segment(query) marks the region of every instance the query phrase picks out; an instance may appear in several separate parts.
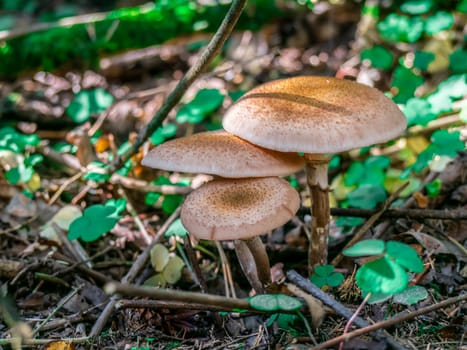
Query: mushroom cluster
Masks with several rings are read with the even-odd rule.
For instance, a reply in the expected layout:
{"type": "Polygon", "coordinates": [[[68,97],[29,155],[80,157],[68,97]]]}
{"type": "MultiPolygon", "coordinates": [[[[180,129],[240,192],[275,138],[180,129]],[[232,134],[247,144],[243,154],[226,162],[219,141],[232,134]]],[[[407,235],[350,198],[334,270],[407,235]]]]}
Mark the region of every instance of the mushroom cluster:
{"type": "Polygon", "coordinates": [[[223,119],[223,126],[225,130],[250,142],[268,149],[285,152],[303,152],[306,165],[307,183],[311,200],[312,225],[309,249],[309,271],[311,275],[314,266],[327,264],[327,249],[330,217],[328,176],[327,171],[329,160],[327,155],[391,140],[401,134],[406,127],[406,119],[396,104],[378,90],[355,82],[327,77],[307,77],[303,76],[272,81],[256,87],[244,95],[232,106],[228,109],[223,119]]]}
{"type": "Polygon", "coordinates": [[[298,192],[287,182],[279,178],[301,170],[304,165],[303,159],[295,153],[279,152],[262,148],[224,131],[211,131],[171,140],[152,149],[142,160],[143,165],[164,170],[183,172],[208,174],[216,176],[214,180],[210,181],[188,195],[182,206],[180,217],[183,224],[189,233],[196,238],[221,241],[234,240],[236,253],[242,269],[255,291],[261,293],[271,281],[268,255],[259,236],[268,232],[284,224],[294,216],[300,205],[298,192]]]}
{"type": "Polygon", "coordinates": [[[315,265],[327,264],[327,249],[330,217],[328,176],[327,170],[330,154],[388,141],[397,136],[406,128],[406,119],[395,103],[376,89],[354,82],[327,77],[295,77],[268,82],[253,89],[244,95],[226,111],[223,121],[224,131],[206,132],[169,141],[153,149],[143,160],[142,165],[173,171],[210,174],[223,178],[211,181],[187,196],[181,211],[181,220],[187,230],[194,236],[201,239],[235,240],[236,252],[245,275],[255,290],[261,293],[270,281],[269,261],[264,247],[258,236],[284,224],[294,216],[300,204],[298,193],[285,181],[278,178],[298,171],[304,167],[307,175],[307,184],[310,194],[312,223],[308,262],[310,275],[315,265]]]}

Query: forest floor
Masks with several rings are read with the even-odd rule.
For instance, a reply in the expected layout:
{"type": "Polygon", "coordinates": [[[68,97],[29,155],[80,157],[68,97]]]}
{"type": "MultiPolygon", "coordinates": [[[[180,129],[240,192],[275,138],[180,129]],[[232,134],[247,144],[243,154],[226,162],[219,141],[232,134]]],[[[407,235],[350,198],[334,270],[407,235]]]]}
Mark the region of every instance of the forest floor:
{"type": "MultiPolygon", "coordinates": [[[[355,311],[363,300],[355,282],[355,259],[343,258],[334,268],[346,277],[338,287],[322,287],[325,297],[314,307],[307,294],[321,299],[307,278],[307,225],[310,220],[305,175],[302,171],[292,178],[302,198],[302,206],[293,220],[263,237],[271,262],[274,284],[268,292],[294,295],[306,301],[299,317],[251,311],[245,312],[213,304],[138,296],[138,292],[131,290],[109,297],[104,286],[111,281],[141,285],[155,275],[153,252],[154,245],[167,247],[167,258],[177,256],[184,260],[180,274],[168,288],[181,291],[201,292],[186,252],[187,238],[164,235],[178,215],[179,198],[206,180],[204,175],[171,174],[139,165],[147,145],[133,159],[133,166],[129,173],[101,181],[83,179],[82,167],[93,161],[107,162],[125,142],[134,140],[137,133],[152,117],[185,72],[199,57],[200,51],[192,49],[196,44],[209,40],[210,34],[198,34],[176,39],[152,48],[130,51],[101,59],[99,69],[80,71],[65,66],[55,71],[26,73],[13,81],[0,82],[1,126],[12,125],[25,145],[21,159],[4,149],[5,136],[0,134],[0,308],[0,349],[38,348],[45,349],[306,349],[343,334],[348,318],[341,314],[347,309],[355,311]],[[124,198],[127,206],[111,231],[94,241],[68,240],[66,228],[78,210],[113,199],[124,198]],[[110,108],[79,125],[66,116],[67,106],[78,91],[97,88],[110,92],[114,98],[110,108]],[[43,156],[26,182],[13,183],[7,173],[10,165],[23,162],[33,153],[43,156]],[[37,135],[40,141],[33,146],[19,135],[37,135]],[[148,194],[156,189],[160,193],[148,204],[148,194]],[[5,113],[5,105],[13,95],[16,99],[5,113]]],[[[366,226],[364,237],[399,241],[411,245],[424,260],[424,272],[411,276],[411,285],[423,286],[428,293],[423,300],[408,306],[389,301],[364,306],[358,314],[366,325],[390,319],[397,319],[383,331],[366,333],[345,343],[342,349],[465,349],[465,305],[462,300],[398,323],[397,318],[451,298],[465,296],[467,221],[467,153],[460,151],[440,170],[427,168],[418,175],[419,185],[410,195],[394,199],[405,213],[398,215],[378,206],[373,212],[362,214],[365,224],[375,213],[382,216],[366,226]],[[434,197],[428,194],[425,184],[441,183],[442,187],[434,197]]],[[[259,31],[235,31],[218,61],[191,86],[183,99],[186,104],[201,89],[214,89],[226,96],[221,106],[207,118],[197,123],[177,123],[175,138],[218,127],[223,113],[232,103],[231,91],[246,90],[272,79],[302,75],[326,75],[366,82],[384,91],[391,90],[390,72],[375,69],[360,60],[364,37],[361,8],[354,4],[332,5],[321,1],[314,12],[298,11],[294,17],[274,21],[259,31]]],[[[222,261],[214,243],[192,241],[194,257],[205,279],[208,295],[231,296],[233,290],[239,299],[254,294],[240,268],[231,242],[222,242],[227,259],[222,261]],[[225,278],[226,260],[231,269],[231,278],[225,278]]],[[[390,147],[374,147],[372,155],[386,155],[397,168],[405,167],[395,155],[408,143],[426,145],[434,131],[452,125],[465,138],[467,134],[464,124],[446,124],[413,127],[390,147]]],[[[328,261],[334,260],[361,226],[343,228],[335,222],[344,213],[333,216],[328,261]]],[[[354,161],[365,159],[367,155],[353,151],[340,155],[340,164],[329,171],[330,183],[346,172],[354,161]]],[[[427,84],[437,85],[441,75],[431,74],[427,84]]],[[[175,122],[177,113],[172,111],[166,121],[175,122]]],[[[350,331],[366,326],[350,326],[350,331]]]]}

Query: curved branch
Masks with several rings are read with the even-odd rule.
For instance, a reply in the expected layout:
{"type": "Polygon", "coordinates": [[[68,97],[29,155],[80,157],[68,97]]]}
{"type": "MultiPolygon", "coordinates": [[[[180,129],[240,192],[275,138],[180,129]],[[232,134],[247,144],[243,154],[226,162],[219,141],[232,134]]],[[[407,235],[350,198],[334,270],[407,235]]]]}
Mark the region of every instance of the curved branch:
{"type": "Polygon", "coordinates": [[[199,59],[187,72],[167,98],[150,122],[140,130],[135,141],[132,146],[111,168],[112,173],[134,155],[151,134],[159,127],[172,109],[179,101],[188,88],[207,67],[214,57],[218,54],[224,43],[231,33],[241,14],[246,3],[246,0],[234,0],[230,8],[221,24],[199,59]]]}

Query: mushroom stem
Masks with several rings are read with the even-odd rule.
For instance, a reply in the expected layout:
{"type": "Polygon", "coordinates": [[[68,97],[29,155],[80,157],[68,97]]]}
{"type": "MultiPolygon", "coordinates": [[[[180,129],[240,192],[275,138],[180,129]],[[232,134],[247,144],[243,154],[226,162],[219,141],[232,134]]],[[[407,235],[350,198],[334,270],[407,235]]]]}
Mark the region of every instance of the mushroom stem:
{"type": "Polygon", "coordinates": [[[250,284],[257,293],[262,293],[265,291],[265,287],[271,283],[270,266],[269,258],[263,243],[260,238],[257,236],[250,239],[239,240],[235,240],[234,243],[237,256],[242,269],[250,284]]]}
{"type": "Polygon", "coordinates": [[[311,205],[310,210],[312,218],[311,223],[311,237],[309,237],[308,264],[309,274],[312,275],[315,265],[322,265],[327,264],[328,242],[330,215],[328,175],[328,170],[329,158],[323,155],[305,154],[304,156],[306,164],[305,166],[307,178],[307,183],[311,201],[311,205]]]}

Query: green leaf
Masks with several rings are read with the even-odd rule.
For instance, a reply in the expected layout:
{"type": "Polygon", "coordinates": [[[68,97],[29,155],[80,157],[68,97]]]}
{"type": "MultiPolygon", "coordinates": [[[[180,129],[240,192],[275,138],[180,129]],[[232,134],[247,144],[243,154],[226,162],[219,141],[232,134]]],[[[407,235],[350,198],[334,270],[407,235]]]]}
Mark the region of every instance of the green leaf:
{"type": "Polygon", "coordinates": [[[159,273],[151,277],[144,281],[143,285],[145,286],[152,287],[165,288],[165,287],[167,283],[162,273],[159,273]]]}
{"type": "Polygon", "coordinates": [[[43,162],[44,157],[40,154],[33,154],[24,159],[24,164],[28,167],[33,167],[42,162],[43,162]]]}
{"type": "Polygon", "coordinates": [[[120,218],[119,214],[126,209],[127,201],[128,200],[122,199],[110,199],[103,205],[110,207],[114,209],[114,213],[110,215],[107,216],[119,219],[120,218]]]}
{"type": "Polygon", "coordinates": [[[98,161],[92,161],[88,166],[88,172],[83,175],[83,179],[92,181],[97,182],[102,182],[106,181],[111,177],[108,173],[109,165],[103,163],[98,161]]]}
{"type": "Polygon", "coordinates": [[[393,54],[387,49],[383,46],[374,46],[371,48],[366,49],[361,52],[361,60],[369,60],[372,66],[376,68],[385,70],[390,69],[393,63],[394,59],[393,54]]]}
{"type": "Polygon", "coordinates": [[[423,71],[427,70],[429,65],[435,58],[435,54],[431,52],[417,50],[415,53],[414,61],[413,66],[423,71]]]}
{"type": "Polygon", "coordinates": [[[220,107],[224,99],[224,95],[221,94],[219,90],[215,89],[201,89],[197,94],[194,99],[179,109],[176,116],[177,123],[187,123],[196,124],[200,122],[218,108],[220,107]]]}
{"type": "Polygon", "coordinates": [[[395,294],[400,292],[406,288],[408,284],[408,277],[406,271],[396,263],[385,256],[367,263],[358,270],[356,274],[356,282],[360,289],[365,293],[374,293],[395,294]]]}
{"type": "Polygon", "coordinates": [[[409,99],[403,108],[403,112],[407,118],[408,126],[419,125],[425,126],[432,120],[436,119],[437,115],[436,113],[433,113],[431,104],[428,100],[421,98],[415,97],[409,99]]]}
{"type": "Polygon", "coordinates": [[[335,287],[339,286],[343,282],[345,278],[343,274],[339,272],[335,272],[337,273],[334,273],[327,278],[327,285],[330,287],[335,287]]]}
{"type": "Polygon", "coordinates": [[[315,274],[322,277],[326,277],[331,275],[334,271],[334,266],[332,265],[322,265],[320,266],[316,266],[314,269],[314,274],[315,274]]]}
{"type": "Polygon", "coordinates": [[[364,162],[364,164],[365,168],[370,169],[372,168],[385,169],[391,164],[391,158],[387,156],[369,156],[364,162]]]}
{"type": "Polygon", "coordinates": [[[439,11],[425,19],[425,33],[432,35],[448,29],[452,26],[454,22],[454,18],[452,14],[448,12],[444,11],[439,11]]]}
{"type": "Polygon", "coordinates": [[[150,251],[150,255],[151,263],[153,267],[156,272],[160,272],[164,270],[164,269],[168,263],[170,258],[168,249],[163,245],[161,244],[155,244],[150,251]]]}
{"type": "Polygon", "coordinates": [[[342,254],[351,257],[359,257],[364,256],[379,255],[384,253],[385,249],[385,241],[378,239],[369,239],[362,241],[358,242],[352,246],[344,250],[342,254]]]}
{"type": "Polygon", "coordinates": [[[12,168],[5,172],[5,178],[9,183],[14,185],[20,183],[28,183],[34,173],[34,169],[30,167],[25,166],[24,164],[20,164],[18,167],[12,168]]]}
{"type": "Polygon", "coordinates": [[[338,217],[336,221],[336,225],[339,227],[354,227],[360,225],[364,222],[364,219],[362,218],[354,217],[350,217],[340,216],[342,217],[338,217]]]}
{"type": "Polygon", "coordinates": [[[398,66],[393,73],[392,87],[397,88],[397,93],[394,98],[395,103],[405,103],[410,98],[414,96],[414,93],[417,88],[424,83],[424,79],[413,72],[409,69],[403,66],[398,66]]]}
{"type": "Polygon", "coordinates": [[[176,236],[177,237],[184,237],[188,235],[187,231],[183,225],[180,218],[177,218],[177,219],[173,221],[171,225],[168,228],[164,235],[166,237],[176,236]]]}
{"type": "Polygon", "coordinates": [[[114,97],[109,93],[105,90],[101,88],[98,88],[90,90],[83,90],[77,93],[74,98],[68,106],[66,112],[74,122],[78,123],[82,123],[86,121],[94,114],[98,114],[106,110],[114,101],[114,97]]]}
{"type": "Polygon", "coordinates": [[[418,15],[423,14],[429,12],[432,8],[434,4],[433,0],[409,0],[401,4],[400,9],[402,12],[413,15],[418,15]]]}
{"type": "Polygon", "coordinates": [[[372,209],[376,207],[378,203],[383,202],[386,198],[386,192],[381,185],[365,185],[367,184],[361,186],[347,195],[346,203],[351,207],[366,209],[372,209]]]}
{"type": "Polygon", "coordinates": [[[405,42],[412,43],[417,41],[421,36],[423,32],[424,27],[424,23],[422,17],[410,17],[393,13],[390,13],[385,19],[381,21],[377,24],[377,28],[382,38],[390,42],[405,42]]]}
{"type": "Polygon", "coordinates": [[[180,280],[183,267],[184,267],[184,263],[183,261],[180,257],[176,256],[172,256],[169,260],[162,273],[166,281],[170,284],[174,284],[176,283],[180,280]]]}
{"type": "Polygon", "coordinates": [[[429,198],[433,198],[439,195],[441,191],[442,185],[442,183],[440,179],[439,178],[435,180],[426,184],[425,187],[427,194],[429,198]]]}
{"type": "Polygon", "coordinates": [[[438,85],[438,93],[446,95],[452,99],[459,99],[463,97],[467,92],[467,74],[459,74],[455,75],[452,75],[438,85]]]}
{"type": "Polygon", "coordinates": [[[463,13],[467,13],[467,0],[463,0],[459,2],[456,8],[457,11],[463,13]]]}
{"type": "Polygon", "coordinates": [[[76,219],[71,223],[68,234],[68,238],[71,240],[81,238],[83,241],[88,242],[95,241],[113,228],[118,221],[118,218],[108,216],[115,214],[115,208],[99,204],[88,207],[84,212],[82,216],[76,219]]]}
{"type": "Polygon", "coordinates": [[[162,209],[165,213],[170,214],[172,214],[180,205],[183,201],[184,197],[183,195],[166,195],[163,200],[162,203],[162,209]]]}
{"type": "Polygon", "coordinates": [[[150,140],[153,145],[157,145],[161,144],[168,139],[174,137],[176,134],[177,129],[177,125],[175,124],[170,123],[156,129],[156,131],[150,136],[150,140]]]}
{"type": "Polygon", "coordinates": [[[419,273],[423,272],[424,268],[423,262],[414,249],[410,246],[406,244],[395,241],[388,241],[386,244],[386,252],[387,256],[394,260],[397,264],[406,269],[413,272],[419,273]]]}
{"type": "Polygon", "coordinates": [[[409,306],[415,304],[420,301],[425,299],[429,296],[428,295],[427,289],[421,286],[409,286],[408,288],[401,292],[395,295],[394,294],[393,301],[396,303],[409,306]]]}
{"type": "Polygon", "coordinates": [[[364,166],[361,162],[355,161],[350,164],[350,165],[344,176],[344,185],[347,186],[353,186],[359,184],[360,179],[362,178],[366,170],[364,166]]]}
{"type": "Polygon", "coordinates": [[[302,303],[297,299],[284,294],[262,294],[260,295],[256,295],[248,299],[249,304],[252,308],[263,311],[280,311],[278,310],[287,311],[294,311],[299,309],[302,307],[302,303]]]}
{"type": "Polygon", "coordinates": [[[149,206],[153,206],[159,199],[161,197],[161,193],[149,192],[145,195],[144,201],[145,205],[149,206]]]}
{"type": "Polygon", "coordinates": [[[450,63],[449,66],[450,70],[454,73],[467,73],[467,50],[463,49],[459,49],[454,51],[449,55],[449,59],[450,63]]]}

